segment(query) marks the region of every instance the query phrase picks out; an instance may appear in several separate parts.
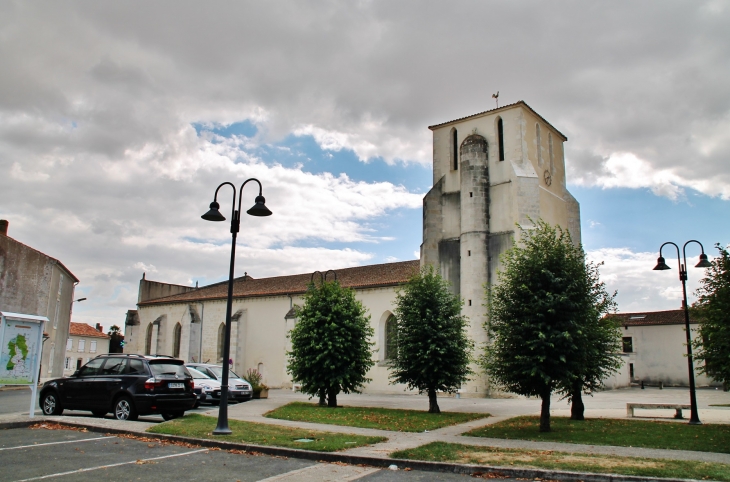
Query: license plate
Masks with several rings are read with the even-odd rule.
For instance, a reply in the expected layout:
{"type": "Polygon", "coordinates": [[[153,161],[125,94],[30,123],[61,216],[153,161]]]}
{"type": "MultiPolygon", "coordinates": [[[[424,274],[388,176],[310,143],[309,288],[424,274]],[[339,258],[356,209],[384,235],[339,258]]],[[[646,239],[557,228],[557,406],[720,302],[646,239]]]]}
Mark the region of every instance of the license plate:
{"type": "Polygon", "coordinates": [[[182,383],[169,383],[168,386],[169,388],[174,389],[180,389],[184,388],[184,384],[182,383]]]}

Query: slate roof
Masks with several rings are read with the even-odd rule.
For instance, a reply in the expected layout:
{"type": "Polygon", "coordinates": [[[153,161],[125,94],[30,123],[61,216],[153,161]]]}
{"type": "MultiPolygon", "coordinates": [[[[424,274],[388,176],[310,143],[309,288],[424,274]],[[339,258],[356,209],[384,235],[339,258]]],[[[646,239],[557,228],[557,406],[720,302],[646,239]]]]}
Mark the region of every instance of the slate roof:
{"type": "MultiPolygon", "coordinates": [[[[647,312],[625,313],[620,313],[609,315],[614,318],[618,318],[622,326],[639,326],[662,325],[684,325],[685,321],[683,309],[674,310],[647,312]]],[[[690,323],[697,323],[690,313],[690,323]]]]}
{"type": "Polygon", "coordinates": [[[562,136],[564,141],[568,140],[566,136],[545,119],[525,102],[521,100],[514,103],[491,109],[475,114],[434,125],[427,127],[431,130],[468,119],[482,116],[486,114],[508,109],[515,106],[520,105],[524,106],[561,136],[562,136]]]}
{"type": "MultiPolygon", "coordinates": [[[[408,261],[356,267],[334,270],[338,280],[343,286],[353,288],[369,288],[395,286],[405,283],[420,267],[420,260],[408,261]]],[[[308,284],[312,278],[312,273],[304,273],[295,275],[256,279],[246,276],[235,279],[233,292],[234,298],[240,298],[294,294],[300,294],[305,292],[308,284]]],[[[142,306],[170,303],[186,303],[210,300],[219,300],[227,298],[228,281],[224,281],[188,292],[138,303],[142,306]]],[[[329,272],[327,279],[331,281],[335,277],[329,272]]],[[[315,282],[320,276],[315,275],[315,282]]]]}
{"type": "Polygon", "coordinates": [[[79,323],[71,322],[69,336],[73,336],[96,337],[109,339],[111,337],[99,331],[93,327],[87,324],[83,323],[79,323]]]}

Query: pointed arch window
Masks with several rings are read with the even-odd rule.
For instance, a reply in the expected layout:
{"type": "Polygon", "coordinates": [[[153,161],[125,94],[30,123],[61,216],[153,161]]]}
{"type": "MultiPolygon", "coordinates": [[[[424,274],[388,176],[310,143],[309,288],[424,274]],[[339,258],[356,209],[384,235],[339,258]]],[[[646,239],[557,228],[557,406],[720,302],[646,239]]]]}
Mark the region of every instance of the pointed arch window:
{"type": "Polygon", "coordinates": [[[503,121],[500,116],[497,121],[498,146],[499,154],[499,161],[505,161],[504,148],[504,138],[503,125],[503,121]]]}
{"type": "Polygon", "coordinates": [[[458,170],[458,134],[456,129],[452,127],[451,131],[451,135],[450,142],[451,150],[452,170],[458,170]]]}
{"type": "Polygon", "coordinates": [[[151,346],[152,340],[153,324],[151,323],[147,325],[145,340],[144,354],[147,355],[151,355],[151,346]]]}
{"type": "Polygon", "coordinates": [[[181,335],[182,327],[180,323],[177,323],[174,328],[173,333],[173,351],[172,356],[179,359],[180,353],[181,339],[181,335]]]}
{"type": "Polygon", "coordinates": [[[555,174],[554,164],[553,145],[553,138],[552,133],[549,133],[548,142],[549,152],[549,156],[550,170],[551,174],[555,174]]]}
{"type": "Polygon", "coordinates": [[[225,323],[221,323],[218,330],[217,357],[217,363],[223,363],[223,353],[224,349],[225,333],[226,327],[225,323]]]}
{"type": "Polygon", "coordinates": [[[395,315],[390,315],[386,321],[385,326],[385,341],[384,345],[385,349],[384,354],[384,359],[389,360],[394,359],[397,353],[397,321],[395,315]]]}
{"type": "Polygon", "coordinates": [[[543,165],[543,161],[541,147],[541,132],[540,125],[536,123],[536,141],[537,153],[538,165],[541,166],[543,165]]]}

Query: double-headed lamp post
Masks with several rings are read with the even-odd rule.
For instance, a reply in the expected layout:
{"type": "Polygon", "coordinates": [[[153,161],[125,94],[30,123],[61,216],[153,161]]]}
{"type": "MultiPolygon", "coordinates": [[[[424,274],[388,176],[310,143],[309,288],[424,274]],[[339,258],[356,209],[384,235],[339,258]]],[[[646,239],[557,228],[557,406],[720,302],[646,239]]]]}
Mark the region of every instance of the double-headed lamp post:
{"type": "Polygon", "coordinates": [[[230,435],[231,431],[228,425],[228,417],[227,413],[228,399],[229,362],[230,350],[231,320],[234,274],[236,240],[240,225],[240,217],[242,193],[244,186],[251,181],[255,181],[259,186],[259,193],[255,200],[255,205],[246,212],[253,216],[269,216],[273,213],[265,205],[265,199],[262,195],[262,185],[256,178],[250,178],[241,185],[238,198],[238,209],[236,209],[236,186],[228,181],[220,184],[215,191],[214,200],[210,205],[209,211],[201,216],[203,220],[220,222],[227,219],[220,213],[217,198],[218,192],[223,185],[230,185],[233,189],[233,201],[230,231],[232,235],[232,242],[230,262],[228,290],[225,332],[223,352],[223,375],[221,389],[221,398],[217,426],[213,432],[214,435],[230,435]]]}
{"type": "Polygon", "coordinates": [[[707,268],[712,266],[704,252],[704,246],[698,241],[694,240],[690,240],[683,245],[682,252],[682,258],[680,258],[680,251],[678,245],[672,242],[666,242],[660,246],[658,262],[652,270],[667,270],[672,269],[665,263],[665,259],[662,256],[662,248],[669,244],[673,245],[677,251],[677,256],[679,267],[679,278],[682,284],[683,292],[683,305],[685,316],[685,324],[687,347],[691,407],[691,415],[689,424],[697,425],[701,424],[698,413],[695,389],[694,371],[691,340],[686,286],[687,274],[686,246],[691,243],[695,243],[699,244],[702,250],[699,263],[694,267],[699,268],[707,268]]]}

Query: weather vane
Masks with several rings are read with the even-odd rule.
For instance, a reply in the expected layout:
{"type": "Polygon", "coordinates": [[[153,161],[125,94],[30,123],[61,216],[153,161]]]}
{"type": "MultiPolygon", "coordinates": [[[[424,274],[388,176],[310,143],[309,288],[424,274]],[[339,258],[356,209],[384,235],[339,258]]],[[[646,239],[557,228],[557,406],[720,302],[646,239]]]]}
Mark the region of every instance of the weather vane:
{"type": "Polygon", "coordinates": [[[499,91],[498,90],[496,94],[492,94],[492,98],[494,98],[496,103],[496,107],[498,108],[499,107],[498,104],[499,91]]]}

